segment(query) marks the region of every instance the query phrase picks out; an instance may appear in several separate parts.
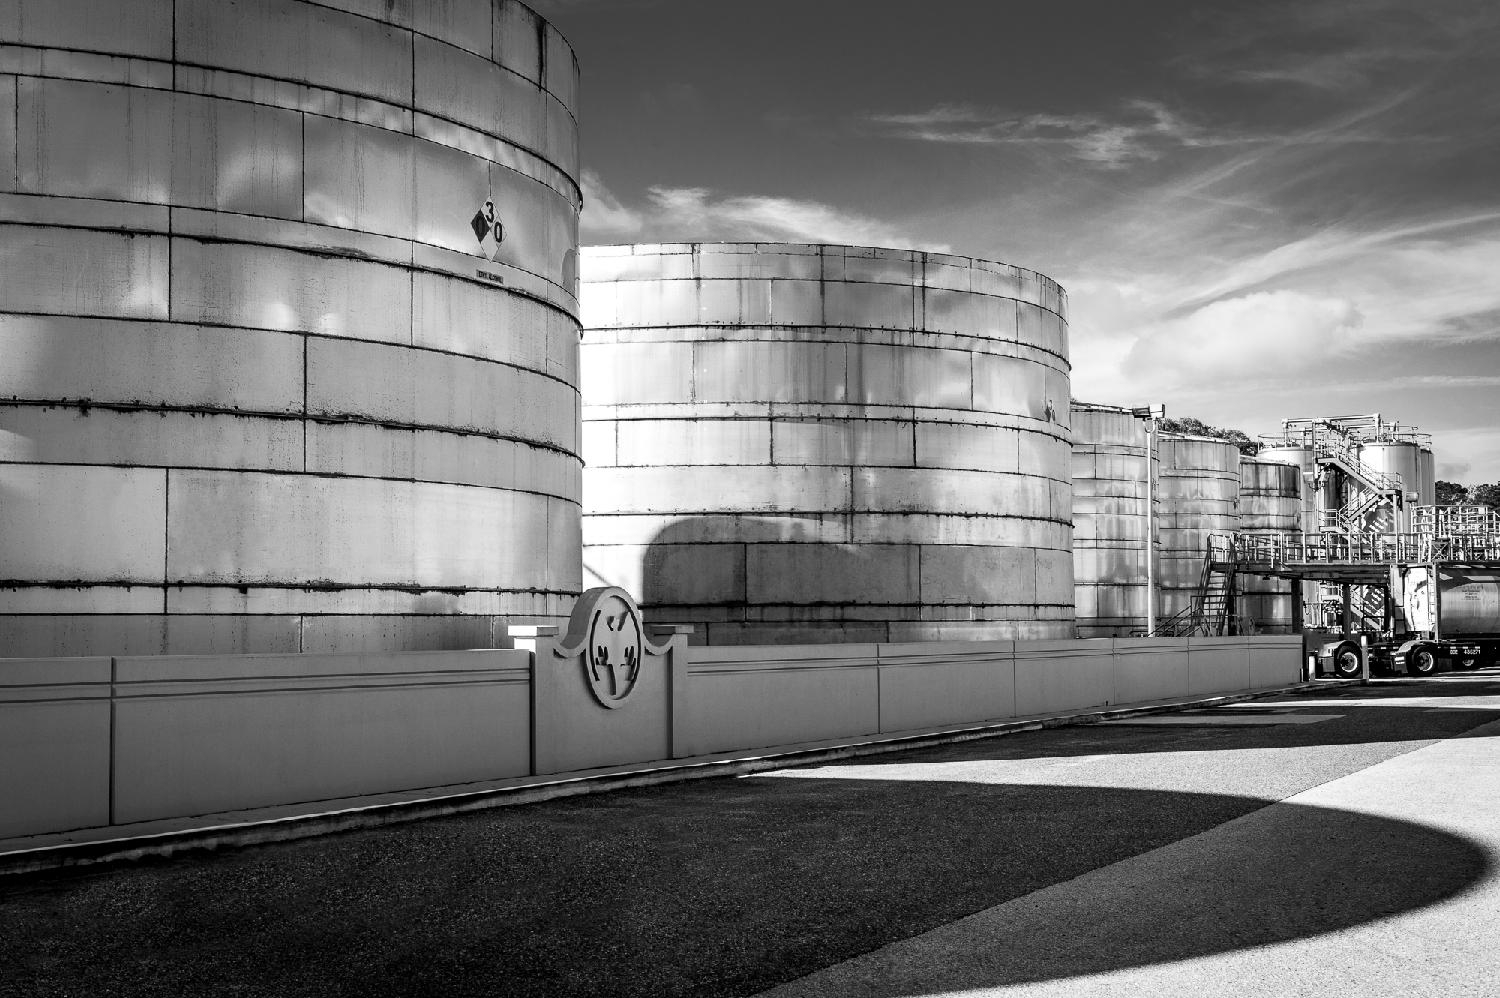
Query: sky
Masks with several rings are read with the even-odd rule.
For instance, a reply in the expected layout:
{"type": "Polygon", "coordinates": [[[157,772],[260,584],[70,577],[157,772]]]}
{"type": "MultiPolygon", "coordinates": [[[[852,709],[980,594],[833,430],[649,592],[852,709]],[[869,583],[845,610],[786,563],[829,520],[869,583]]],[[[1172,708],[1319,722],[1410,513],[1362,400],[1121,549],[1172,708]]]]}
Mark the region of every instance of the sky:
{"type": "Polygon", "coordinates": [[[1432,434],[1439,478],[1472,485],[1500,481],[1500,4],[1492,0],[1047,0],[924,0],[531,0],[573,43],[582,68],[580,127],[584,177],[583,243],[778,239],[934,249],[1029,267],[1055,278],[1069,291],[1074,398],[1121,405],[1166,404],[1167,412],[1260,435],[1277,431],[1283,418],[1375,413],[1432,434]]]}

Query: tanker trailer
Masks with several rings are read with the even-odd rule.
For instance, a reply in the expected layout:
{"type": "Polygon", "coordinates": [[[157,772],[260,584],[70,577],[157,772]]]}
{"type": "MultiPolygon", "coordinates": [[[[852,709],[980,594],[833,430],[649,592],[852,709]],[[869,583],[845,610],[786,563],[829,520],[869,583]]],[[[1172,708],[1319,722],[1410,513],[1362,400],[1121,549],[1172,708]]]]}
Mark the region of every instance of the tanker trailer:
{"type": "Polygon", "coordinates": [[[1394,665],[1416,675],[1431,674],[1444,659],[1457,668],[1472,668],[1495,663],[1500,654],[1500,564],[1439,563],[1431,565],[1412,565],[1393,570],[1393,576],[1401,575],[1401,608],[1406,625],[1405,639],[1395,650],[1394,665]]]}
{"type": "MultiPolygon", "coordinates": [[[[1435,562],[1391,566],[1385,627],[1379,632],[1365,634],[1371,670],[1403,671],[1416,676],[1429,675],[1443,668],[1475,668],[1500,662],[1500,563],[1435,562]]],[[[1320,647],[1320,664],[1337,676],[1351,679],[1361,673],[1361,647],[1356,634],[1344,634],[1320,647]]]]}

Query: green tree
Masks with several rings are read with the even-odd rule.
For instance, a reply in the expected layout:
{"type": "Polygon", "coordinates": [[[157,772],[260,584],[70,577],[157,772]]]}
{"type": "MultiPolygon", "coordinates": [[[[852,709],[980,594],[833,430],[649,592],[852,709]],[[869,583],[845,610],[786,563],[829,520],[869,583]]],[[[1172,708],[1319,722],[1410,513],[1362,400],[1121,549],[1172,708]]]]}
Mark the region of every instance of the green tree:
{"type": "Polygon", "coordinates": [[[1209,425],[1194,417],[1169,417],[1161,420],[1159,426],[1162,431],[1166,432],[1218,438],[1235,443],[1242,454],[1251,455],[1257,454],[1261,447],[1260,443],[1251,439],[1246,433],[1237,429],[1225,429],[1209,425]]]}
{"type": "Polygon", "coordinates": [[[1500,482],[1475,486],[1468,491],[1468,502],[1486,505],[1493,509],[1500,510],[1500,482]]]}
{"type": "Polygon", "coordinates": [[[1436,481],[1435,486],[1435,501],[1437,505],[1449,505],[1462,504],[1468,502],[1468,491],[1466,487],[1460,484],[1446,481],[1436,481]]]}

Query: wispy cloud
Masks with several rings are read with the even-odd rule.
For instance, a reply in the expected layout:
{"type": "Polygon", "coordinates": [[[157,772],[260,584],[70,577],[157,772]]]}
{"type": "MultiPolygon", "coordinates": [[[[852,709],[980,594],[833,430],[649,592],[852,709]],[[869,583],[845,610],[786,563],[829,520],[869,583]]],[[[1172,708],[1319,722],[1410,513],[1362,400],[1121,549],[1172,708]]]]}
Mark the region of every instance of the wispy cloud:
{"type": "Polygon", "coordinates": [[[1218,36],[1202,38],[1197,51],[1181,63],[1201,77],[1246,84],[1292,85],[1327,92],[1368,91],[1401,67],[1449,59],[1475,48],[1482,33],[1500,23],[1500,12],[1490,0],[1426,0],[1418,5],[1407,0],[1338,0],[1334,2],[1284,0],[1232,8],[1233,14],[1221,15],[1218,36]]]}
{"type": "Polygon", "coordinates": [[[1043,113],[1017,114],[965,105],[941,105],[922,112],[903,114],[869,114],[863,122],[892,137],[934,143],[1029,146],[1057,149],[1066,156],[1106,169],[1123,169],[1137,162],[1158,159],[1166,149],[1218,145],[1241,140],[1212,134],[1186,121],[1160,101],[1129,100],[1113,115],[1091,113],[1066,115],[1043,113]]]}
{"type": "Polygon", "coordinates": [[[690,241],[713,240],[765,242],[803,242],[885,246],[949,252],[949,245],[931,243],[896,225],[862,213],[812,200],[753,194],[720,194],[707,188],[652,186],[638,202],[629,204],[616,197],[593,171],[584,171],[584,209],[580,223],[584,243],[635,241],[690,241]]]}

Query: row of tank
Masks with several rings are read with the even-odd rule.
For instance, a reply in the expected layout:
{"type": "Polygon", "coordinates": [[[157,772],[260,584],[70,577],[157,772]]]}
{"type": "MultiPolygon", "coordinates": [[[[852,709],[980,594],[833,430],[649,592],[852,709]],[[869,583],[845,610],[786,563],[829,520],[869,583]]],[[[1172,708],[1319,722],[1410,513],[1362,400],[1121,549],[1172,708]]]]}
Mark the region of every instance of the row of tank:
{"type": "MultiPolygon", "coordinates": [[[[1151,571],[1148,561],[1147,530],[1153,518],[1156,524],[1157,619],[1166,618],[1186,608],[1199,589],[1210,536],[1235,532],[1284,535],[1298,530],[1302,516],[1302,476],[1299,467],[1270,457],[1246,456],[1229,440],[1172,433],[1158,434],[1153,452],[1148,422],[1127,408],[1074,402],[1073,490],[1075,589],[1079,637],[1119,636],[1142,632],[1147,626],[1151,571]],[[1155,509],[1150,510],[1151,479],[1156,480],[1155,509]]],[[[1293,625],[1290,584],[1274,579],[1240,578],[1239,626],[1267,633],[1287,633],[1293,625]]]]}
{"type": "MultiPolygon", "coordinates": [[[[1024,268],[949,254],[847,246],[689,243],[578,249],[577,63],[561,34],[516,0],[374,5],[358,0],[270,0],[247,6],[192,0],[14,0],[0,27],[0,489],[0,656],[475,647],[503,642],[505,624],[562,622],[585,584],[613,583],[639,594],[654,620],[694,623],[706,642],[1057,638],[1138,630],[1144,621],[1144,425],[1119,409],[1070,406],[1066,293],[1051,279],[1024,268]]],[[[1225,528],[1283,530],[1295,525],[1296,468],[1241,458],[1221,440],[1164,437],[1158,458],[1162,613],[1179,608],[1197,582],[1206,534],[1225,528]]],[[[1269,629],[1284,619],[1284,594],[1267,590],[1256,613],[1269,629]]]]}

